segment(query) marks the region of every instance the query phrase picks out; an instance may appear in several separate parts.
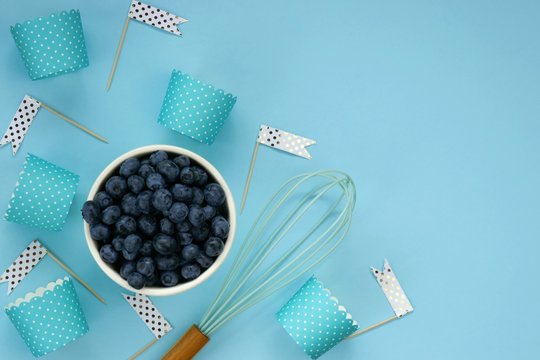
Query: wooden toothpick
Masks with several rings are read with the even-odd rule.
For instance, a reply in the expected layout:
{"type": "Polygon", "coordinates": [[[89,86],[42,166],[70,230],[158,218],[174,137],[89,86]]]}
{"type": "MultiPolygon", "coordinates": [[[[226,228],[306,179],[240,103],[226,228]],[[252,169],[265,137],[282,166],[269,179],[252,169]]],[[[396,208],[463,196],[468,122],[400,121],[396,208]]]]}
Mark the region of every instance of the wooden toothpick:
{"type": "Polygon", "coordinates": [[[73,271],[58,258],[47,248],[47,254],[59,265],[82,285],[100,301],[104,304],[106,304],[105,300],[94,290],[84,281],[73,271]]]}
{"type": "Polygon", "coordinates": [[[378,323],[367,327],[354,333],[346,338],[347,339],[351,339],[355,337],[363,334],[369,331],[384,325],[394,320],[398,319],[399,318],[395,315],[391,317],[378,323]]]}
{"type": "Polygon", "coordinates": [[[117,48],[111,71],[108,80],[107,87],[107,91],[109,91],[112,84],[112,81],[114,76],[118,61],[123,45],[130,19],[129,15],[126,19],[122,32],[119,44],[117,48]]]}
{"type": "Polygon", "coordinates": [[[158,340],[158,338],[154,338],[152,341],[147,344],[142,348],[130,357],[129,360],[133,360],[139,356],[150,347],[155,344],[158,340]]]}
{"type": "Polygon", "coordinates": [[[244,208],[249,188],[254,168],[258,150],[259,148],[259,142],[256,142],[253,152],[250,167],[245,187],[241,205],[241,212],[242,214],[244,208]]]}
{"type": "Polygon", "coordinates": [[[106,139],[87,128],[81,124],[75,121],[60,113],[54,109],[44,103],[40,101],[39,101],[41,106],[48,111],[64,120],[83,131],[103,142],[108,143],[107,139],[106,139]]]}

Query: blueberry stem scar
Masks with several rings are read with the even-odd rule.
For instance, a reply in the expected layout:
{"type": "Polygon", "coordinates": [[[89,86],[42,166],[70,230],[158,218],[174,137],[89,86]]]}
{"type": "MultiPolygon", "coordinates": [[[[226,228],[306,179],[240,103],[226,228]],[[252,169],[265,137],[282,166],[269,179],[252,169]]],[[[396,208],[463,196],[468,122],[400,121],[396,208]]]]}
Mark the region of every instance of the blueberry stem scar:
{"type": "Polygon", "coordinates": [[[48,249],[47,250],[47,254],[59,265],[82,285],[100,301],[104,304],[106,304],[105,300],[83,280],[73,271],[58,258],[48,249]]]}
{"type": "Polygon", "coordinates": [[[83,131],[103,142],[108,143],[107,139],[106,139],[87,128],[81,124],[75,121],[60,113],[54,109],[44,103],[40,101],[41,106],[48,111],[64,120],[83,131]]]}

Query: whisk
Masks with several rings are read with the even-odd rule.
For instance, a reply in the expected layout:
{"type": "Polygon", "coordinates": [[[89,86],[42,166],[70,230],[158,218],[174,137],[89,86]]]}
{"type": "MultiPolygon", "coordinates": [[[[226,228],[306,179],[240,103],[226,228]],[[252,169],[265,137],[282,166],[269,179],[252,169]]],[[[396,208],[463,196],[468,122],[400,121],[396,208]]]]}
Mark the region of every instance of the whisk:
{"type": "Polygon", "coordinates": [[[345,173],[333,170],[323,170],[317,172],[299,175],[288,180],[272,197],[263,209],[250,229],[220,290],[198,325],[192,325],[162,359],[167,360],[187,360],[195,356],[208,342],[212,334],[236,316],[297,279],[325,259],[342,242],[349,230],[356,199],[356,192],[353,180],[345,173]]]}

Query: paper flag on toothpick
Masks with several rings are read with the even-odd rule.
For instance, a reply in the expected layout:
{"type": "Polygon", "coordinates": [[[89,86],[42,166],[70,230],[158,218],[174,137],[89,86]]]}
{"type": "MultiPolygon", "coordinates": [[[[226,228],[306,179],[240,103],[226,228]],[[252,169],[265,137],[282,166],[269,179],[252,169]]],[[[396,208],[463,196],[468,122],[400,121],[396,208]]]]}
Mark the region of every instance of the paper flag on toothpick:
{"type": "Polygon", "coordinates": [[[376,278],[392,308],[397,317],[401,317],[414,310],[401,286],[387,260],[385,260],[384,267],[382,271],[372,267],[371,269],[373,274],[376,278]]]}
{"type": "Polygon", "coordinates": [[[25,95],[19,107],[7,129],[0,141],[0,146],[3,146],[11,142],[13,155],[15,155],[20,147],[21,144],[40,107],[41,107],[41,103],[37,100],[28,95],[25,95]]]}
{"type": "Polygon", "coordinates": [[[188,20],[176,15],[139,1],[132,0],[128,16],[130,18],[155,27],[162,30],[167,31],[181,37],[182,34],[178,26],[183,23],[188,22],[188,20]]]}
{"type": "Polygon", "coordinates": [[[316,141],[300,136],[275,128],[265,125],[261,125],[257,139],[258,143],[284,151],[308,159],[312,158],[308,151],[307,152],[306,147],[316,144],[316,141]]]}
{"type": "Polygon", "coordinates": [[[7,293],[10,294],[13,290],[25,277],[46,255],[47,251],[43,245],[37,240],[33,240],[25,249],[4,272],[0,277],[0,283],[8,282],[8,289],[7,293]]]}
{"type": "Polygon", "coordinates": [[[130,304],[132,308],[146,325],[152,333],[156,339],[160,338],[172,329],[172,327],[147,296],[140,294],[130,295],[122,294],[126,301],[130,304]]]}

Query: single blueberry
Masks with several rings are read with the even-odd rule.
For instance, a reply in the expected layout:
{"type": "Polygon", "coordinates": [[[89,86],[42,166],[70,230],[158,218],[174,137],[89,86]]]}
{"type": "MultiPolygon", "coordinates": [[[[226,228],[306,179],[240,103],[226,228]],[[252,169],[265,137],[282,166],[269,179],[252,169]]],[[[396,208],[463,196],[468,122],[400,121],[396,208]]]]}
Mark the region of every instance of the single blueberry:
{"type": "Polygon", "coordinates": [[[135,289],[139,290],[140,289],[144,287],[145,283],[145,277],[141,274],[137,272],[132,272],[132,273],[128,275],[127,280],[128,284],[135,289]]]}
{"type": "Polygon", "coordinates": [[[191,223],[187,220],[186,220],[176,224],[176,228],[178,232],[185,233],[189,232],[192,228],[192,227],[191,223]]]}
{"type": "Polygon", "coordinates": [[[171,254],[175,252],[179,251],[180,246],[179,241],[175,238],[171,236],[164,234],[159,233],[154,236],[153,240],[153,244],[154,248],[158,253],[163,254],[171,254]]]}
{"type": "Polygon", "coordinates": [[[138,256],[139,255],[138,252],[130,252],[125,249],[122,250],[122,255],[124,259],[130,261],[135,260],[138,256]]]}
{"type": "Polygon", "coordinates": [[[157,221],[155,217],[151,215],[142,215],[137,219],[138,228],[143,235],[148,236],[152,236],[157,233],[158,227],[157,221]]]}
{"type": "Polygon", "coordinates": [[[90,228],[90,233],[93,240],[97,241],[101,241],[105,242],[108,241],[111,235],[111,231],[110,231],[109,227],[101,223],[96,223],[98,224],[91,225],[90,228]]]}
{"type": "Polygon", "coordinates": [[[159,173],[164,177],[166,181],[170,183],[174,182],[177,178],[180,172],[179,168],[178,167],[173,161],[169,160],[164,160],[157,164],[156,170],[159,173]]]}
{"type": "Polygon", "coordinates": [[[106,263],[113,264],[118,260],[118,253],[111,244],[106,244],[99,249],[100,256],[106,263]]]}
{"type": "Polygon", "coordinates": [[[123,279],[127,279],[128,276],[135,271],[136,271],[136,263],[133,261],[124,261],[119,271],[120,275],[123,279]]]}
{"type": "Polygon", "coordinates": [[[139,160],[136,158],[127,158],[121,165],[119,171],[120,175],[121,175],[126,178],[130,177],[132,175],[137,174],[138,169],[139,171],[140,164],[139,160]]]}
{"type": "Polygon", "coordinates": [[[100,222],[101,216],[101,209],[99,205],[95,202],[93,201],[86,201],[83,205],[81,212],[82,214],[83,219],[90,225],[96,224],[100,222]]]}
{"type": "Polygon", "coordinates": [[[200,252],[200,250],[198,246],[194,244],[191,244],[187,245],[183,248],[181,253],[184,260],[189,261],[193,260],[199,256],[200,252]]]}
{"type": "Polygon", "coordinates": [[[151,173],[146,179],[146,184],[149,189],[154,191],[165,187],[165,180],[160,173],[151,173]]]}
{"type": "Polygon", "coordinates": [[[197,264],[186,264],[188,265],[184,265],[181,269],[181,274],[184,279],[188,280],[192,280],[198,277],[201,273],[201,269],[199,265],[197,264]]]}
{"type": "Polygon", "coordinates": [[[160,211],[168,211],[170,208],[173,202],[172,194],[167,190],[165,189],[158,189],[160,190],[155,191],[153,195],[152,196],[152,204],[154,208],[160,211]]]}
{"type": "Polygon", "coordinates": [[[138,171],[138,175],[142,177],[143,179],[147,179],[147,178],[150,174],[155,173],[155,169],[148,163],[143,163],[145,164],[142,164],[138,171]]]}
{"type": "Polygon", "coordinates": [[[166,271],[162,273],[161,272],[160,280],[161,278],[161,283],[166,287],[171,287],[177,285],[179,281],[179,277],[177,273],[173,271],[166,271]]]}
{"type": "Polygon", "coordinates": [[[113,200],[111,196],[104,191],[100,191],[95,195],[94,200],[98,205],[101,209],[103,209],[109,206],[113,205],[113,200]]]}
{"type": "Polygon", "coordinates": [[[193,198],[193,190],[191,187],[181,184],[176,184],[171,188],[171,192],[175,200],[178,201],[186,203],[191,203],[193,198]]]}
{"type": "Polygon", "coordinates": [[[213,235],[219,237],[223,239],[226,239],[228,235],[230,229],[230,225],[228,221],[222,216],[217,216],[212,220],[211,227],[211,231],[213,235]]]}
{"type": "Polygon", "coordinates": [[[124,213],[124,214],[129,215],[135,217],[137,217],[141,215],[141,211],[138,206],[137,203],[137,195],[136,195],[132,193],[126,193],[122,198],[121,203],[121,207],[124,213]]]}
{"type": "Polygon", "coordinates": [[[203,223],[200,227],[192,229],[191,233],[193,237],[193,240],[200,242],[207,240],[210,234],[210,228],[207,223],[203,223]]]}
{"type": "Polygon", "coordinates": [[[127,183],[129,190],[135,194],[139,194],[142,190],[143,191],[146,185],[145,181],[142,176],[136,175],[132,175],[127,179],[127,183]]]}
{"type": "Polygon", "coordinates": [[[203,190],[197,187],[194,187],[193,190],[193,196],[192,203],[198,205],[203,205],[205,198],[204,200],[204,195],[203,190]]]}
{"type": "Polygon", "coordinates": [[[160,162],[168,159],[168,156],[166,152],[161,150],[155,152],[150,155],[149,160],[150,164],[155,167],[160,162]]]}
{"type": "Polygon", "coordinates": [[[153,272],[151,275],[146,277],[145,286],[147,286],[160,287],[161,285],[160,276],[156,273],[158,272],[153,272]]]}
{"type": "Polygon", "coordinates": [[[139,236],[135,234],[131,234],[126,237],[124,241],[124,249],[129,252],[138,252],[142,245],[142,240],[139,236]]]}
{"type": "Polygon", "coordinates": [[[208,268],[213,264],[214,260],[210,257],[204,254],[205,253],[200,253],[196,260],[197,262],[203,269],[207,269],[208,268]]]}
{"type": "Polygon", "coordinates": [[[180,169],[190,166],[190,160],[187,156],[181,155],[174,158],[173,161],[180,169]]]}
{"type": "Polygon", "coordinates": [[[174,223],[172,223],[169,219],[165,218],[162,218],[160,221],[160,232],[169,235],[174,235],[175,231],[174,223]]]}
{"type": "Polygon", "coordinates": [[[217,237],[211,237],[205,242],[204,247],[205,254],[211,257],[215,257],[219,256],[222,252],[224,248],[224,245],[223,240],[217,237]]]}
{"type": "Polygon", "coordinates": [[[207,203],[208,204],[212,206],[217,207],[221,206],[225,201],[225,193],[223,189],[219,184],[215,183],[211,183],[206,186],[204,190],[204,197],[207,203]]]}
{"type": "Polygon", "coordinates": [[[198,205],[192,205],[191,204],[189,213],[188,218],[191,224],[195,227],[201,227],[204,222],[204,214],[201,207],[198,205]]]}
{"type": "Polygon", "coordinates": [[[155,271],[155,267],[154,260],[150,257],[141,257],[137,262],[137,272],[138,272],[143,275],[148,277],[149,276],[155,271]]]}
{"type": "Polygon", "coordinates": [[[152,241],[145,241],[142,246],[139,250],[140,255],[145,256],[153,256],[154,254],[154,250],[153,246],[152,241]]]}
{"type": "Polygon", "coordinates": [[[126,215],[122,215],[119,220],[115,223],[115,228],[118,234],[123,235],[128,235],[134,233],[137,229],[137,225],[136,221],[133,217],[126,215]]]}
{"type": "Polygon", "coordinates": [[[108,194],[113,198],[119,198],[125,194],[127,190],[127,184],[125,179],[119,176],[112,176],[112,177],[108,179],[105,185],[105,188],[108,194]]]}
{"type": "Polygon", "coordinates": [[[185,167],[181,170],[180,175],[180,182],[183,184],[190,185],[194,183],[195,181],[195,174],[192,168],[190,167],[185,167]]]}
{"type": "Polygon", "coordinates": [[[111,225],[118,221],[122,214],[121,208],[115,205],[113,205],[108,207],[103,210],[101,220],[102,218],[102,222],[108,225],[111,225]]]}
{"type": "Polygon", "coordinates": [[[178,255],[173,254],[169,255],[165,255],[157,254],[154,259],[156,264],[157,269],[163,271],[168,271],[173,270],[179,267],[180,263],[180,259],[178,255]]]}
{"type": "Polygon", "coordinates": [[[207,205],[202,208],[204,215],[206,221],[213,219],[217,214],[217,209],[214,207],[210,205],[207,205]]]}
{"type": "Polygon", "coordinates": [[[168,218],[174,223],[179,223],[185,220],[189,212],[189,207],[185,204],[180,202],[176,202],[171,206],[169,210],[169,214],[168,218]]]}
{"type": "Polygon", "coordinates": [[[112,243],[112,244],[116,251],[122,251],[124,248],[124,239],[122,236],[118,235],[117,235],[113,238],[112,243]]]}
{"type": "Polygon", "coordinates": [[[137,197],[137,206],[140,211],[144,214],[148,214],[152,212],[151,197],[152,199],[153,192],[149,190],[148,190],[141,192],[137,197]]]}
{"type": "Polygon", "coordinates": [[[188,245],[192,243],[193,241],[193,236],[192,234],[187,232],[184,233],[180,232],[182,233],[177,233],[177,235],[176,236],[181,246],[182,245],[188,245]]]}
{"type": "Polygon", "coordinates": [[[200,167],[196,166],[193,166],[192,168],[194,172],[195,176],[195,184],[200,187],[204,187],[207,184],[208,180],[208,175],[206,171],[200,167]]]}

